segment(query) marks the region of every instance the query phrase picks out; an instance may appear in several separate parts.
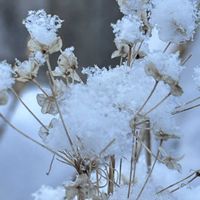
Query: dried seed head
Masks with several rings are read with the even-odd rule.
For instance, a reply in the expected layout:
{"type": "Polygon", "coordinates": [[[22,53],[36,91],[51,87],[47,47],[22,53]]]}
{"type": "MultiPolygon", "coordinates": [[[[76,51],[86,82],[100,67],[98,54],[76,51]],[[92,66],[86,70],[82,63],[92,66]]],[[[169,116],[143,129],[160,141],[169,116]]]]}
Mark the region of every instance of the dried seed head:
{"type": "Polygon", "coordinates": [[[176,171],[180,172],[182,168],[180,164],[177,162],[180,161],[182,158],[183,157],[179,158],[174,158],[170,156],[165,157],[162,161],[162,163],[166,165],[167,167],[168,168],[174,170],[178,170],[176,171]]]}
{"type": "Polygon", "coordinates": [[[152,62],[148,63],[145,67],[145,71],[148,76],[152,76],[156,81],[158,81],[162,80],[162,75],[152,62]]]}
{"type": "Polygon", "coordinates": [[[163,75],[162,79],[165,84],[169,85],[170,89],[171,95],[176,96],[181,96],[183,93],[183,91],[181,87],[178,82],[179,81],[177,81],[173,79],[169,76],[165,75],[163,75]]]}
{"type": "Polygon", "coordinates": [[[170,139],[180,139],[180,137],[176,136],[177,135],[167,133],[161,130],[159,130],[155,135],[157,140],[161,140],[166,141],[170,139]]]}

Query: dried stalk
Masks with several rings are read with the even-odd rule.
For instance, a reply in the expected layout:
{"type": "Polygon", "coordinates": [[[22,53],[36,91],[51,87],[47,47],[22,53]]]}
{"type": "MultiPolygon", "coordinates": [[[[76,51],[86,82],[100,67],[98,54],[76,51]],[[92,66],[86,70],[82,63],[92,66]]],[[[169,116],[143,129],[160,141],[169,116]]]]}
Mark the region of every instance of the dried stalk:
{"type": "Polygon", "coordinates": [[[148,111],[143,115],[145,116],[152,112],[153,111],[163,103],[171,94],[171,92],[169,93],[162,99],[153,107],[148,111]]]}
{"type": "Polygon", "coordinates": [[[11,88],[10,90],[12,91],[12,92],[16,97],[28,111],[38,122],[47,132],[48,130],[48,129],[41,121],[31,110],[25,103],[21,98],[15,91],[15,90],[11,88]]]}
{"type": "Polygon", "coordinates": [[[115,156],[113,155],[111,156],[110,157],[109,171],[108,176],[108,192],[107,190],[108,195],[112,194],[114,190],[114,185],[115,179],[114,181],[115,177],[115,156]]]}
{"type": "Polygon", "coordinates": [[[162,146],[163,140],[160,140],[160,144],[158,149],[157,154],[151,169],[149,172],[147,177],[139,193],[136,198],[136,200],[138,200],[141,196],[150,178],[154,169],[156,163],[159,157],[160,151],[160,147],[162,146]]]}
{"type": "Polygon", "coordinates": [[[64,119],[59,106],[58,102],[56,98],[55,91],[54,93],[53,86],[51,85],[55,85],[54,83],[55,81],[53,77],[53,76],[50,63],[49,61],[49,57],[47,57],[46,60],[48,68],[49,76],[51,80],[50,82],[49,80],[50,89],[51,87],[52,94],[54,98],[55,102],[60,118],[66,134],[71,147],[74,152],[75,152],[74,146],[71,138],[67,127],[64,121],[64,119]]]}

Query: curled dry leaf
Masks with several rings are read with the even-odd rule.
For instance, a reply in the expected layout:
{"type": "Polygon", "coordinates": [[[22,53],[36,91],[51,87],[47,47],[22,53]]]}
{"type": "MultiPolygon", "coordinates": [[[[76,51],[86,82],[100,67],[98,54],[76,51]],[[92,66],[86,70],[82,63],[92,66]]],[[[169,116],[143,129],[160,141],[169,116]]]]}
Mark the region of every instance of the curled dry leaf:
{"type": "Polygon", "coordinates": [[[31,59],[21,62],[20,61],[16,59],[16,61],[13,71],[14,69],[15,75],[16,80],[22,82],[26,82],[31,80],[37,77],[38,72],[39,68],[39,63],[37,62],[33,59],[31,59]]]}
{"type": "Polygon", "coordinates": [[[50,54],[60,51],[62,47],[62,39],[59,37],[58,36],[51,45],[47,45],[39,43],[37,40],[31,38],[28,43],[28,47],[31,52],[34,52],[39,51],[43,53],[44,54],[50,54]]]}

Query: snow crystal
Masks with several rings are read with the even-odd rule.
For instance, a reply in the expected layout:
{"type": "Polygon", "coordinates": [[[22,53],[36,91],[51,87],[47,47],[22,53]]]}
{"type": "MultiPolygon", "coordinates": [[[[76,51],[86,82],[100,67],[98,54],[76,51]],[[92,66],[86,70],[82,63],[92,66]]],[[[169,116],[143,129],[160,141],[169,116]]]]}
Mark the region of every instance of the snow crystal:
{"type": "Polygon", "coordinates": [[[144,39],[144,35],[142,34],[141,29],[142,23],[137,16],[129,15],[128,16],[124,16],[121,20],[118,20],[116,24],[111,24],[111,25],[113,28],[113,33],[114,33],[117,40],[127,44],[132,45],[135,43],[144,39]]]}
{"type": "Polygon", "coordinates": [[[31,36],[31,37],[40,43],[44,45],[50,46],[57,38],[57,32],[60,27],[61,29],[61,25],[63,21],[57,16],[56,15],[52,16],[48,14],[43,10],[40,10],[36,11],[29,11],[28,16],[23,22],[31,36]]]}
{"type": "Polygon", "coordinates": [[[171,42],[178,43],[190,40],[192,38],[195,31],[196,25],[197,16],[195,8],[193,3],[189,0],[154,0],[154,5],[155,7],[156,8],[152,9],[151,22],[153,25],[157,25],[158,30],[160,39],[167,42],[171,42]]]}
{"type": "Polygon", "coordinates": [[[61,187],[59,187],[55,188],[55,189],[49,186],[45,186],[43,185],[40,189],[33,194],[32,195],[34,199],[35,200],[63,200],[65,196],[65,189],[61,187]]]}
{"type": "MultiPolygon", "coordinates": [[[[115,138],[115,143],[111,145],[106,153],[111,154],[115,154],[118,156],[123,156],[131,150],[131,129],[129,125],[129,122],[145,100],[152,89],[155,80],[145,74],[144,66],[139,64],[130,69],[126,66],[119,66],[113,69],[100,69],[97,67],[85,69],[84,72],[88,74],[87,85],[79,84],[73,85],[68,89],[65,100],[62,107],[62,111],[66,122],[74,141],[76,141],[76,135],[80,138],[87,151],[93,152],[97,154],[110,142],[115,138]]],[[[161,128],[167,131],[171,131],[175,126],[174,118],[170,117],[170,112],[176,105],[174,101],[169,100],[155,112],[151,113],[150,117],[152,117],[152,128],[158,130],[161,128]]],[[[63,140],[64,137],[66,137],[62,127],[61,129],[58,123],[50,131],[49,139],[52,140],[58,141],[58,133],[62,141],[58,142],[60,146],[67,148],[66,143],[67,139],[63,140]]],[[[155,95],[144,110],[147,111],[168,93],[168,89],[161,83],[158,87],[158,91],[155,92],[155,95]]]]}
{"type": "Polygon", "coordinates": [[[182,66],[181,65],[178,52],[176,53],[171,54],[167,53],[164,53],[160,51],[155,51],[153,52],[148,54],[146,58],[145,59],[147,63],[152,63],[154,64],[161,74],[170,76],[171,77],[175,80],[179,80],[180,75],[184,67],[182,66]]]}
{"type": "Polygon", "coordinates": [[[150,1],[146,0],[117,0],[118,3],[120,7],[120,11],[124,14],[127,15],[139,12],[143,10],[147,10],[149,6],[148,3],[150,1]]]}

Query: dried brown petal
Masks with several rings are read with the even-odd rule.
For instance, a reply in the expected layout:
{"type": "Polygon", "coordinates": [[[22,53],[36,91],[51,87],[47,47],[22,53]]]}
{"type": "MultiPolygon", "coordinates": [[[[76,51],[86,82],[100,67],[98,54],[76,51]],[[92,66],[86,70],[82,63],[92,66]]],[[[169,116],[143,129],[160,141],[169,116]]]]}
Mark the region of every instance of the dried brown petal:
{"type": "Polygon", "coordinates": [[[161,75],[159,71],[152,62],[148,63],[145,67],[145,71],[148,76],[152,76],[156,81],[160,81],[162,78],[162,73],[161,75]]]}

